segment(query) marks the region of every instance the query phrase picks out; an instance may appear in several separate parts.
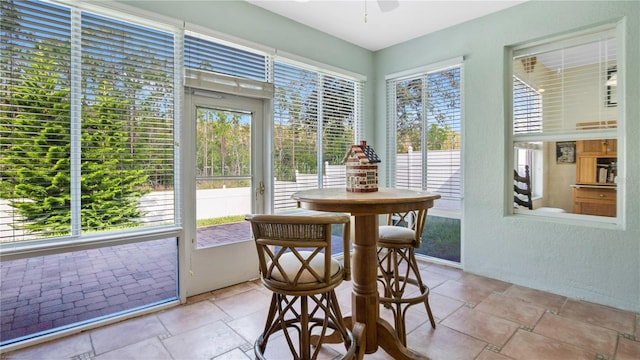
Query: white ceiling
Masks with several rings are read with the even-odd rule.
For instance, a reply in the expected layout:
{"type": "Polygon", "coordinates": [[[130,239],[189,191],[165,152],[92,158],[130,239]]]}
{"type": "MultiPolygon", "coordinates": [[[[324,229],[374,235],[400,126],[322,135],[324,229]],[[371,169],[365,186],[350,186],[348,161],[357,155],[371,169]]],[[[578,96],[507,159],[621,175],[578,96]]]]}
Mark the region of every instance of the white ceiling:
{"type": "Polygon", "coordinates": [[[375,51],[433,32],[458,24],[525,2],[526,0],[463,1],[453,0],[444,1],[424,0],[246,0],[250,3],[265,9],[367,49],[375,51]],[[394,7],[393,9],[382,11],[381,7],[394,7]]]}

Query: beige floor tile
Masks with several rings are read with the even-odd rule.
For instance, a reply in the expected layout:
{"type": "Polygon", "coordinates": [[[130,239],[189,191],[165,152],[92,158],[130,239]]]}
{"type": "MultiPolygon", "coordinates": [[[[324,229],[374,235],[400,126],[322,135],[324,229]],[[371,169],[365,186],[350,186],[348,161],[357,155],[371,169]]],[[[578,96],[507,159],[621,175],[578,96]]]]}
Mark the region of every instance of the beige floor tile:
{"type": "Polygon", "coordinates": [[[463,284],[470,284],[490,290],[492,292],[503,292],[513,285],[507,282],[467,273],[463,273],[463,275],[457,281],[463,284]]]}
{"type": "Polygon", "coordinates": [[[214,303],[233,318],[239,318],[255,312],[262,311],[267,312],[271,301],[271,295],[267,294],[255,289],[250,290],[238,293],[236,295],[215,300],[214,303]]]}
{"type": "Polygon", "coordinates": [[[225,318],[228,315],[210,301],[206,300],[200,302],[172,308],[157,314],[159,319],[172,335],[176,335],[217,321],[225,318]]]}
{"type": "Polygon", "coordinates": [[[50,358],[53,359],[69,359],[75,356],[82,358],[80,355],[93,353],[90,336],[87,332],[76,335],[67,337],[42,344],[19,350],[6,354],[2,354],[2,359],[13,360],[37,360],[50,358]]]}
{"type": "Polygon", "coordinates": [[[500,353],[518,360],[526,360],[555,359],[559,360],[570,359],[595,359],[596,352],[584,349],[536,334],[522,330],[518,330],[514,336],[510,340],[502,349],[500,353]]]}
{"type": "Polygon", "coordinates": [[[91,331],[91,336],[95,353],[97,356],[107,352],[148,339],[148,338],[167,334],[167,330],[160,321],[155,314],[135,318],[119,323],[96,329],[91,331]]]}
{"type": "Polygon", "coordinates": [[[134,344],[129,345],[122,348],[111,351],[95,357],[95,360],[111,360],[134,359],[172,360],[173,358],[165,348],[157,337],[153,337],[134,344]]]}
{"type": "Polygon", "coordinates": [[[263,287],[261,283],[253,281],[248,281],[250,282],[245,282],[216,290],[211,293],[214,299],[222,299],[230,297],[252,290],[263,287]]]}
{"type": "Polygon", "coordinates": [[[465,307],[462,307],[442,322],[443,325],[479,339],[501,348],[519,327],[517,323],[510,321],[479,311],[465,307]]]}
{"type": "Polygon", "coordinates": [[[392,357],[381,348],[380,347],[377,351],[371,354],[366,354],[364,358],[366,360],[394,360],[393,357],[392,357]]]}
{"type": "Polygon", "coordinates": [[[250,357],[245,354],[247,353],[245,353],[239,349],[236,348],[228,352],[213,358],[213,360],[237,360],[254,359],[254,357],[250,357]]]}
{"type": "Polygon", "coordinates": [[[488,298],[484,300],[473,309],[484,312],[512,321],[532,329],[545,312],[545,308],[528,303],[517,298],[507,297],[500,294],[491,294],[488,298]]]}
{"type": "Polygon", "coordinates": [[[460,269],[444,265],[436,264],[431,263],[423,261],[419,261],[419,267],[428,271],[437,273],[446,277],[451,280],[455,280],[460,279],[464,272],[460,269]]]}
{"type": "Polygon", "coordinates": [[[478,304],[486,298],[492,293],[491,289],[472,283],[463,283],[452,280],[448,280],[442,284],[431,289],[431,292],[469,303],[474,305],[478,304]]]}
{"type": "Polygon", "coordinates": [[[546,309],[557,313],[566,301],[566,297],[538,290],[523,287],[515,285],[513,285],[504,292],[504,295],[517,298],[545,308],[546,309]]]}
{"type": "Polygon", "coordinates": [[[449,276],[434,271],[430,271],[430,268],[424,268],[426,269],[421,269],[420,273],[423,281],[429,288],[432,288],[440,285],[448,280],[452,280],[449,276]]]}
{"type": "Polygon", "coordinates": [[[627,339],[620,337],[615,358],[617,360],[636,360],[640,359],[640,342],[627,339]]]}
{"type": "Polygon", "coordinates": [[[240,346],[249,346],[246,341],[239,335],[235,333],[232,329],[222,322],[219,321],[214,323],[164,339],[162,342],[175,360],[209,359],[223,354],[231,350],[240,346]]]}
{"type": "MultiPolygon", "coordinates": [[[[266,359],[289,359],[293,358],[291,351],[288,346],[286,342],[285,337],[279,334],[274,334],[274,336],[269,339],[266,350],[264,355],[266,359]]],[[[328,346],[322,346],[319,351],[317,358],[319,360],[328,360],[336,358],[340,353],[337,352],[332,348],[328,346]]],[[[292,339],[296,347],[298,343],[294,341],[297,339],[292,339]]],[[[315,347],[311,347],[311,351],[315,351],[315,347]]]]}
{"type": "Polygon", "coordinates": [[[495,352],[490,350],[484,349],[480,355],[474,360],[510,360],[513,359],[509,357],[495,352]]]}
{"type": "MultiPolygon", "coordinates": [[[[429,297],[429,303],[436,322],[440,321],[448,316],[465,304],[464,302],[459,300],[444,296],[434,292],[430,292],[429,297]]],[[[412,310],[419,311],[426,316],[426,308],[423,306],[413,306],[412,310]]]]}
{"type": "MultiPolygon", "coordinates": [[[[422,326],[426,326],[431,327],[429,320],[425,312],[421,312],[410,310],[406,312],[405,319],[405,326],[407,334],[413,331],[422,326]]],[[[387,309],[381,308],[380,313],[380,317],[388,322],[391,326],[395,328],[394,318],[391,310],[387,309]]],[[[415,308],[420,307],[418,304],[412,307],[415,308]]],[[[424,309],[424,306],[421,307],[424,309]]]]}
{"type": "Polygon", "coordinates": [[[267,315],[267,311],[259,311],[261,312],[253,313],[248,315],[228,322],[227,325],[236,332],[240,335],[249,343],[253,345],[258,336],[263,332],[265,325],[267,315]]]}
{"type": "Polygon", "coordinates": [[[626,334],[633,334],[636,320],[635,313],[612,308],[606,306],[580,301],[572,300],[568,300],[560,310],[559,315],[569,318],[608,328],[626,334]]]}
{"type": "Polygon", "coordinates": [[[546,313],[534,329],[535,333],[570,344],[572,344],[586,349],[590,349],[600,354],[606,355],[608,357],[612,357],[614,353],[618,336],[616,331],[559,316],[550,313],[546,313]]]}
{"type": "Polygon", "coordinates": [[[444,326],[438,326],[435,330],[430,327],[422,326],[408,335],[407,342],[412,350],[424,354],[433,360],[466,360],[473,359],[488,345],[484,342],[462,333],[455,331],[444,326]]]}
{"type": "Polygon", "coordinates": [[[204,293],[188,297],[186,303],[187,305],[192,304],[203,301],[216,299],[213,291],[212,291],[204,293]]]}
{"type": "MultiPolygon", "coordinates": [[[[435,331],[431,327],[424,306],[419,304],[412,306],[407,313],[407,340],[409,347],[436,360],[468,360],[587,359],[606,358],[610,360],[640,360],[640,315],[603,306],[568,299],[560,296],[462,272],[458,269],[427,263],[420,263],[421,273],[431,289],[429,301],[437,323],[435,331]],[[533,328],[531,333],[525,328],[533,328]]],[[[75,335],[2,355],[2,360],[27,359],[94,359],[98,360],[121,359],[188,359],[231,360],[254,359],[253,344],[263,329],[272,294],[259,279],[189,298],[187,304],[75,335]]],[[[343,316],[351,315],[352,282],[343,282],[336,290],[343,316]]],[[[274,346],[285,339],[276,335],[266,356],[274,359],[291,358],[287,346],[274,346]]],[[[332,345],[324,349],[320,359],[333,360],[342,349],[332,345]]],[[[389,360],[393,358],[380,348],[376,353],[366,355],[365,360],[389,360]]],[[[392,316],[388,310],[381,309],[382,318],[392,322],[392,316]]]]}

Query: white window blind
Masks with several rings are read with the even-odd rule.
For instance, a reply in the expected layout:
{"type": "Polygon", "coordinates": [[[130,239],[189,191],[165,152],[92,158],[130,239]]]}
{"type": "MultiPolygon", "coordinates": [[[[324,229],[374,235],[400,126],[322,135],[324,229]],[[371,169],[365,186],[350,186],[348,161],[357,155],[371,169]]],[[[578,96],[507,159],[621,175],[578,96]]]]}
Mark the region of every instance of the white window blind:
{"type": "Polygon", "coordinates": [[[513,134],[520,134],[537,132],[550,133],[562,133],[576,130],[576,123],[598,122],[604,126],[616,117],[616,99],[617,78],[611,79],[617,68],[615,32],[610,30],[585,35],[567,40],[523,48],[514,51],[513,68],[514,79],[513,122],[513,134]],[[541,95],[541,102],[536,99],[535,92],[541,95]]]}
{"type": "Polygon", "coordinates": [[[237,77],[259,81],[267,81],[267,68],[266,57],[260,54],[225,45],[194,34],[192,35],[185,35],[184,50],[184,60],[186,68],[208,71],[237,77]]]}
{"type": "Polygon", "coordinates": [[[166,190],[173,190],[174,166],[174,34],[88,13],[82,13],[82,114],[81,118],[82,216],[83,231],[111,230],[127,226],[155,226],[173,222],[173,194],[166,190]]]}
{"type": "Polygon", "coordinates": [[[40,236],[70,234],[69,196],[70,192],[70,154],[71,82],[70,75],[71,13],[68,9],[49,4],[29,2],[2,2],[0,45],[2,56],[0,62],[1,85],[0,128],[0,241],[5,242],[22,240],[40,236]]]}
{"type": "Polygon", "coordinates": [[[425,189],[440,194],[443,200],[437,203],[436,207],[458,210],[460,206],[461,192],[461,159],[460,148],[462,132],[461,121],[461,64],[442,68],[429,70],[400,78],[387,78],[388,112],[390,123],[390,135],[389,158],[395,158],[395,162],[390,166],[392,187],[425,189]]]}
{"type": "Polygon", "coordinates": [[[2,3],[2,70],[3,102],[0,128],[2,149],[0,157],[0,241],[14,241],[59,236],[78,236],[95,232],[116,231],[144,226],[165,225],[174,221],[173,172],[173,101],[174,67],[173,34],[37,1],[2,3]]]}
{"type": "Polygon", "coordinates": [[[514,122],[513,129],[514,133],[529,133],[542,131],[542,95],[535,89],[516,77],[514,77],[513,94],[513,116],[514,122]]]}
{"type": "Polygon", "coordinates": [[[362,82],[305,68],[280,61],[274,61],[274,84],[275,88],[274,109],[274,172],[275,182],[274,208],[279,209],[296,206],[290,198],[292,192],[306,188],[345,186],[345,168],[342,161],[348,146],[355,142],[355,132],[361,122],[362,82]]]}

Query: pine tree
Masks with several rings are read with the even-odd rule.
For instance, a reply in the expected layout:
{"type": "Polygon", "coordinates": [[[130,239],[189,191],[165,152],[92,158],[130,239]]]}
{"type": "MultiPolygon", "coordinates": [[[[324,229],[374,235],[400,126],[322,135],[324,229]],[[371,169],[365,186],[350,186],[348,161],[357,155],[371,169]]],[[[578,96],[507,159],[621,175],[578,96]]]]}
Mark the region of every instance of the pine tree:
{"type": "MultiPolygon", "coordinates": [[[[0,150],[0,198],[6,199],[22,220],[14,223],[16,228],[39,234],[69,234],[71,226],[71,175],[70,92],[68,82],[68,62],[52,57],[50,49],[38,44],[34,50],[21,56],[19,77],[4,85],[3,106],[7,111],[2,111],[0,118],[0,150]]],[[[114,92],[104,83],[99,89],[90,105],[83,106],[81,124],[81,226],[83,230],[98,230],[116,227],[135,226],[143,215],[138,206],[138,200],[145,193],[139,188],[148,181],[142,170],[131,169],[132,156],[127,150],[127,135],[123,119],[126,112],[125,105],[108,95],[114,92]]]]}

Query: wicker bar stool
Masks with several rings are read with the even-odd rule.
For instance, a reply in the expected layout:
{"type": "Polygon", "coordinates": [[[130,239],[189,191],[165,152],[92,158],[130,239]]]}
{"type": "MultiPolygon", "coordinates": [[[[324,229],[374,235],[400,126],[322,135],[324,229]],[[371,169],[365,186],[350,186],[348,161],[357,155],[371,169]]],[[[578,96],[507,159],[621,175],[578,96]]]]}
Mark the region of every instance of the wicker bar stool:
{"type": "Polygon", "coordinates": [[[253,233],[259,257],[259,266],[262,282],[266,288],[272,291],[273,295],[264,330],[255,343],[254,350],[257,359],[265,359],[269,339],[275,334],[281,333],[286,341],[294,359],[316,359],[325,340],[341,339],[345,349],[343,359],[352,359],[356,354],[356,345],[352,333],[345,325],[334,290],[342,281],[350,279],[349,240],[349,216],[343,215],[305,216],[281,215],[249,215],[245,218],[251,223],[253,233]],[[331,227],[334,223],[343,225],[344,259],[343,266],[331,257],[331,227]]]}
{"type": "Polygon", "coordinates": [[[421,244],[421,237],[427,215],[427,209],[420,209],[401,213],[388,214],[387,225],[379,226],[378,255],[378,265],[379,273],[378,280],[384,285],[384,296],[380,296],[380,304],[393,311],[396,332],[402,344],[406,346],[406,340],[405,315],[410,306],[421,303],[425,305],[431,325],[435,330],[436,324],[428,300],[429,288],[423,283],[415,255],[415,248],[419,248],[421,244]],[[412,294],[415,287],[419,290],[416,296],[406,295],[412,294]]]}

